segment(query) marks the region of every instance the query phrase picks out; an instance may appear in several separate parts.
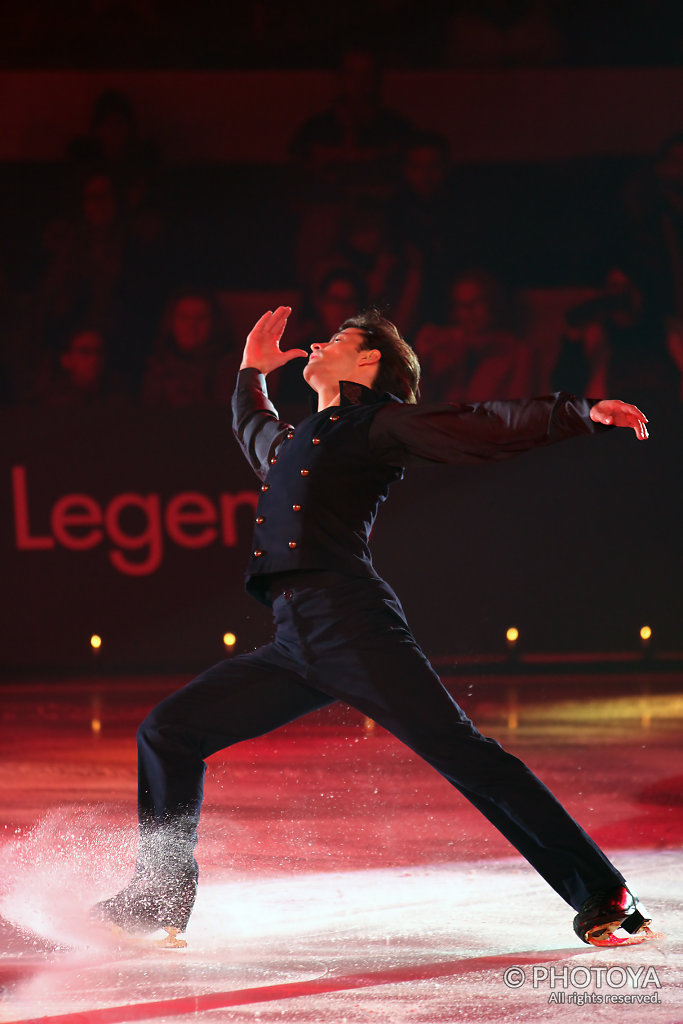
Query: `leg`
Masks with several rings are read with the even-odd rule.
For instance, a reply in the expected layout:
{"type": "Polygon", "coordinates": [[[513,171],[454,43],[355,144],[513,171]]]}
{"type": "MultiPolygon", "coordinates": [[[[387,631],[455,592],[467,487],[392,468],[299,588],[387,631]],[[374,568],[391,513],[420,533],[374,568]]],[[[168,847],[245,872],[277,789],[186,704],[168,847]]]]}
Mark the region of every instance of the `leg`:
{"type": "Polygon", "coordinates": [[[206,757],[237,742],[261,735],[331,702],[332,698],[309,687],[298,672],[281,657],[271,644],[252,653],[221,662],[204,672],[182,689],[168,697],[153,709],[138,728],[138,806],[142,834],[174,824],[181,857],[188,860],[196,842],[196,829],[202,802],[206,757]]]}
{"type": "Polygon", "coordinates": [[[339,694],[385,727],[434,767],[482,812],[565,900],[576,909],[595,891],[625,884],[622,876],[587,834],[573,819],[554,796],[523,762],[502,748],[496,741],[481,734],[447,693],[420,651],[404,647],[391,656],[387,650],[364,653],[353,675],[387,681],[378,693],[365,695],[344,693],[339,694]],[[410,694],[400,683],[410,677],[410,694]]]}
{"type": "MultiPolygon", "coordinates": [[[[411,635],[393,591],[379,581],[348,581],[321,593],[304,589],[290,601],[285,613],[294,621],[302,645],[308,641],[312,685],[346,701],[388,729],[440,772],[490,820],[571,906],[578,910],[589,896],[598,891],[626,885],[621,874],[530,769],[495,741],[482,735],[450,696],[411,635]]],[[[277,598],[276,614],[284,615],[283,598],[277,598]]]]}
{"type": "Polygon", "coordinates": [[[166,927],[176,932],[185,930],[194,902],[198,872],[193,853],[197,840],[197,827],[202,803],[206,756],[246,738],[254,738],[334,700],[307,685],[291,661],[283,657],[272,644],[252,653],[219,663],[154,708],[138,729],[138,752],[140,844],[135,874],[131,886],[97,906],[96,914],[123,927],[166,927]]]}

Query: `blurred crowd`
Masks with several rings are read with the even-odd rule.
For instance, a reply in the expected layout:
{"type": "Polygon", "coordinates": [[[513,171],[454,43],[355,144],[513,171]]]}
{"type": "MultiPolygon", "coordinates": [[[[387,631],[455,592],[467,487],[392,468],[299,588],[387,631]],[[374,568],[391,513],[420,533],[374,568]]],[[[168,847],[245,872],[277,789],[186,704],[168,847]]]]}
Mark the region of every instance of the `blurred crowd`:
{"type": "MultiPolygon", "coordinates": [[[[380,64],[372,53],[358,48],[341,55],[336,102],[292,131],[286,219],[291,231],[291,261],[280,282],[272,271],[279,238],[261,230],[256,245],[270,269],[269,286],[275,295],[279,285],[298,295],[285,343],[296,348],[329,338],[344,320],[362,308],[374,305],[395,321],[416,350],[423,366],[423,398],[436,401],[472,401],[530,396],[548,389],[641,401],[683,398],[683,134],[663,141],[659,152],[625,181],[616,205],[620,215],[579,296],[564,309],[557,337],[540,343],[532,328],[534,310],[527,293],[496,258],[496,238],[486,240],[469,196],[454,184],[457,159],[442,138],[428,134],[382,103],[380,64]]],[[[154,143],[139,128],[135,110],[126,95],[107,91],[96,101],[90,125],[71,143],[60,170],[59,202],[40,228],[39,241],[22,254],[20,274],[7,256],[0,272],[2,403],[57,409],[89,407],[179,409],[229,401],[244,339],[229,298],[240,290],[240,235],[235,227],[232,256],[208,256],[210,231],[200,216],[193,217],[193,196],[169,196],[170,170],[154,143]]],[[[308,396],[297,361],[272,380],[276,400],[288,406],[307,406],[308,396]]],[[[477,20],[484,7],[501,16],[500,4],[459,4],[457,18],[477,20]]],[[[511,5],[532,19],[550,6],[531,3],[511,5]]],[[[143,5],[152,17],[155,4],[143,5]]]]}

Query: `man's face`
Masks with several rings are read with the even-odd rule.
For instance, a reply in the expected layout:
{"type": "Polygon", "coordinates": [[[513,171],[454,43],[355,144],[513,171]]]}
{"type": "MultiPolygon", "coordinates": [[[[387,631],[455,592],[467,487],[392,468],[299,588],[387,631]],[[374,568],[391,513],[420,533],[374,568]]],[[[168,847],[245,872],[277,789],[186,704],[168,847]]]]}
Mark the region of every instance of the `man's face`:
{"type": "Polygon", "coordinates": [[[336,387],[340,380],[355,380],[357,368],[367,360],[368,350],[360,348],[364,341],[363,331],[353,328],[347,328],[333,335],[328,343],[313,343],[311,353],[303,372],[304,378],[315,391],[323,387],[336,387]]]}

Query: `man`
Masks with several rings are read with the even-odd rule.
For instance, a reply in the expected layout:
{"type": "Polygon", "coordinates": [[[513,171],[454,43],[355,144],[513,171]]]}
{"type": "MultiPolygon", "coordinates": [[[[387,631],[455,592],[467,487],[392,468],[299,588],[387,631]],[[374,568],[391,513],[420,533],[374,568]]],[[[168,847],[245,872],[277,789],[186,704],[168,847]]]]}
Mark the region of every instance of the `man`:
{"type": "Polygon", "coordinates": [[[175,945],[192,911],[198,871],[194,856],[206,757],[231,744],[263,733],[341,698],[392,732],[439,771],[493,823],[577,912],[574,929],[583,941],[604,945],[645,940],[651,936],[645,912],[616,868],[525,765],[479,732],[449,695],[412,637],[395,593],[374,571],[367,542],[380,503],[408,463],[454,463],[497,459],[583,433],[595,433],[610,425],[631,427],[641,441],[647,438],[646,419],[637,408],[619,401],[590,401],[562,393],[545,398],[471,405],[416,405],[420,363],[393,325],[373,311],[348,320],[329,342],[313,344],[310,356],[300,348],[281,352],[279,344],[291,309],[282,306],[260,319],[248,337],[233,402],[234,430],[246,456],[262,482],[247,582],[249,593],[274,609],[276,640],[253,652],[219,663],[153,709],[138,731],[140,847],[135,875],[127,889],[98,905],[97,914],[125,928],[164,926],[175,945]],[[280,420],[266,393],[265,375],[297,357],[309,357],[303,375],[318,396],[318,409],[295,429],[280,420]]]}

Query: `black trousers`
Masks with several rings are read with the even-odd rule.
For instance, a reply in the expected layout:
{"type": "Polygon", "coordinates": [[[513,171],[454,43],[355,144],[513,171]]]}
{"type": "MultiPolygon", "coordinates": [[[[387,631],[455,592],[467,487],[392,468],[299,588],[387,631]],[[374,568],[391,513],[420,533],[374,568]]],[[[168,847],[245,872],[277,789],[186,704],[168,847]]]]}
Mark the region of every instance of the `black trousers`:
{"type": "Polygon", "coordinates": [[[627,884],[622,875],[526,765],[490,738],[483,736],[449,695],[412,636],[397,597],[384,581],[322,573],[286,579],[274,599],[275,641],[257,650],[217,664],[157,706],[138,729],[140,858],[190,871],[202,799],[206,757],[244,739],[256,737],[340,698],[383,726],[429,763],[489,819],[574,910],[597,891],[627,884]]]}

